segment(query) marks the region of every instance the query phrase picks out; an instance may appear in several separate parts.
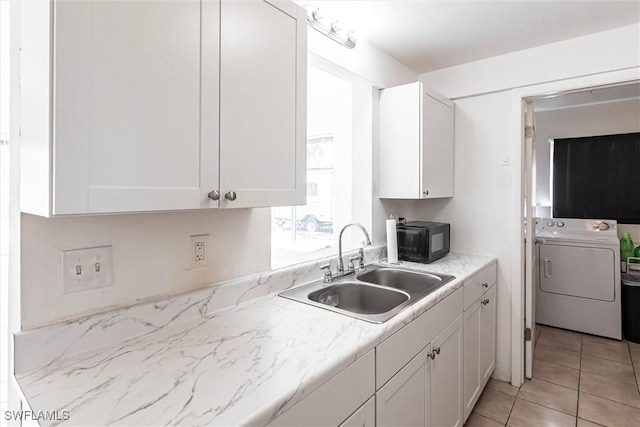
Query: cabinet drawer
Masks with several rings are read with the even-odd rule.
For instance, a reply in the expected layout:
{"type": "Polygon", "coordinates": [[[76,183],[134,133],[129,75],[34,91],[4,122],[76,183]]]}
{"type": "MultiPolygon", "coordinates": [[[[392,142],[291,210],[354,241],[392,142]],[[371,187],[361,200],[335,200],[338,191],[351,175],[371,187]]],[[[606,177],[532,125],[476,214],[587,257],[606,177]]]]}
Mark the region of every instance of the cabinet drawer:
{"type": "Polygon", "coordinates": [[[496,282],[497,278],[497,263],[494,262],[485,268],[473,277],[464,283],[464,310],[466,311],[470,306],[476,300],[496,282]]]}
{"type": "Polygon", "coordinates": [[[271,426],[338,426],[350,416],[361,405],[374,395],[374,349],[366,354],[332,378],[284,413],[267,425],[271,426]]]}
{"type": "Polygon", "coordinates": [[[457,318],[462,313],[463,293],[461,288],[453,293],[380,344],[376,348],[376,389],[379,389],[417,354],[435,338],[443,329],[457,318]]]}

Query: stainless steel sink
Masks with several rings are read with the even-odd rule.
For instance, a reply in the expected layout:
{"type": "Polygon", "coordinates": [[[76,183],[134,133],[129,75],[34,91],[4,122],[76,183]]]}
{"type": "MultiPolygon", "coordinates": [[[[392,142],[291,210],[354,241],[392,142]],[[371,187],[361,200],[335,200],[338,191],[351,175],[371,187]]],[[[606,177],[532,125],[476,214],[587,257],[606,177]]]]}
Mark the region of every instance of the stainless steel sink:
{"type": "Polygon", "coordinates": [[[387,312],[410,299],[407,293],[377,286],[373,286],[355,282],[342,282],[319,289],[308,294],[309,299],[316,302],[351,312],[361,314],[378,314],[387,312]]]}
{"type": "Polygon", "coordinates": [[[342,278],[331,283],[325,283],[319,281],[285,291],[279,294],[283,297],[374,323],[383,323],[405,309],[456,278],[452,276],[415,270],[377,265],[369,265],[364,272],[342,278]]]}
{"type": "Polygon", "coordinates": [[[430,292],[453,280],[453,276],[439,275],[431,273],[420,273],[407,270],[392,268],[377,268],[358,275],[357,280],[402,290],[413,293],[419,293],[430,292]]]}

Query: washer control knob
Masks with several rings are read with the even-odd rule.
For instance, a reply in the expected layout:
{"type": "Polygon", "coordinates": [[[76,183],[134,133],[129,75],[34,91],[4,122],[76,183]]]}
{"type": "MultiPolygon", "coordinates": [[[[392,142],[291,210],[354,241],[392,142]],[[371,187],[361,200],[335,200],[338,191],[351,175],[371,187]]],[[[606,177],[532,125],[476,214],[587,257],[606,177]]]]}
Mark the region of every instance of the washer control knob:
{"type": "Polygon", "coordinates": [[[546,225],[549,227],[553,227],[554,226],[554,222],[552,221],[548,221],[546,225]]]}
{"type": "Polygon", "coordinates": [[[611,227],[606,222],[602,222],[598,224],[597,228],[602,231],[608,230],[611,227]]]}
{"type": "Polygon", "coordinates": [[[559,221],[557,223],[558,228],[559,227],[564,227],[565,224],[563,223],[565,222],[559,221]]]}

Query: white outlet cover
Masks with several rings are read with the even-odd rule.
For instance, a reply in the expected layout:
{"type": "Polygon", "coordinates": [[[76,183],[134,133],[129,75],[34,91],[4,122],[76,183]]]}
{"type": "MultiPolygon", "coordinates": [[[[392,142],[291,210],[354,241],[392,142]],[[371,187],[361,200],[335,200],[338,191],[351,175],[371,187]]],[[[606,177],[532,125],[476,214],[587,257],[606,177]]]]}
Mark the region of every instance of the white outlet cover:
{"type": "Polygon", "coordinates": [[[109,286],[113,285],[113,259],[111,246],[105,246],[101,247],[89,248],[63,251],[62,258],[62,275],[63,293],[68,293],[81,291],[109,286]]]}
{"type": "Polygon", "coordinates": [[[210,237],[207,233],[200,235],[193,235],[189,237],[186,251],[187,257],[187,268],[190,269],[205,267],[209,266],[209,260],[211,256],[210,237]],[[197,244],[200,249],[197,255],[196,248],[197,244]],[[200,259],[198,261],[197,256],[198,254],[200,259]]]}

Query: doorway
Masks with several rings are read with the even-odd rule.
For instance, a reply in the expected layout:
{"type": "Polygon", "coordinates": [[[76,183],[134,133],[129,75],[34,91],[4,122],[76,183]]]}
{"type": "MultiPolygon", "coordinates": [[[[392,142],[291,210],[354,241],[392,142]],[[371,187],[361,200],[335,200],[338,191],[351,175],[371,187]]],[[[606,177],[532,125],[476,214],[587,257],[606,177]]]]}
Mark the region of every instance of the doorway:
{"type": "MultiPolygon", "coordinates": [[[[10,102],[9,93],[9,60],[10,2],[0,2],[0,412],[4,414],[7,409],[8,397],[8,379],[9,375],[8,352],[8,289],[9,213],[9,143],[10,124],[9,107],[10,102]]],[[[3,427],[6,422],[3,415],[0,423],[3,427]]]]}
{"type": "MultiPolygon", "coordinates": [[[[514,141],[518,141],[517,156],[522,160],[514,169],[514,182],[520,182],[519,197],[514,200],[514,211],[519,213],[518,221],[522,224],[520,237],[514,243],[514,257],[512,263],[515,284],[519,278],[522,286],[514,286],[512,296],[512,367],[511,372],[512,384],[518,386],[524,382],[525,374],[530,374],[534,350],[533,342],[535,324],[534,275],[534,249],[532,240],[527,244],[526,235],[533,236],[536,212],[541,212],[540,194],[536,190],[541,179],[541,165],[535,164],[534,147],[526,144],[534,144],[535,138],[526,139],[527,103],[531,105],[535,113],[535,103],[548,103],[566,101],[585,95],[591,91],[638,83],[637,69],[629,69],[516,89],[512,90],[514,125],[512,130],[514,141]]],[[[530,125],[535,126],[535,118],[530,125]]]]}

